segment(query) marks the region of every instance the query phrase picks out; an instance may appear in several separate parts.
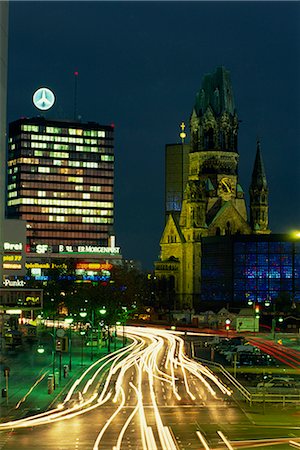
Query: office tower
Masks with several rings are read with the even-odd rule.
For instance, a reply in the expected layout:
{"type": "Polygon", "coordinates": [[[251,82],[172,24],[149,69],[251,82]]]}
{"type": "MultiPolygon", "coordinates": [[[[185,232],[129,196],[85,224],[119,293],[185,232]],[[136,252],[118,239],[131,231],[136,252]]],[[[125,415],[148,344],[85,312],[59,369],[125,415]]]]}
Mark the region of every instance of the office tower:
{"type": "Polygon", "coordinates": [[[92,122],[84,123],[68,121],[49,120],[43,117],[21,119],[9,124],[8,178],[7,209],[9,218],[22,219],[27,222],[27,243],[32,253],[45,244],[48,252],[57,253],[63,250],[74,251],[80,246],[88,250],[88,246],[107,246],[114,222],[114,126],[105,126],[92,122]]]}

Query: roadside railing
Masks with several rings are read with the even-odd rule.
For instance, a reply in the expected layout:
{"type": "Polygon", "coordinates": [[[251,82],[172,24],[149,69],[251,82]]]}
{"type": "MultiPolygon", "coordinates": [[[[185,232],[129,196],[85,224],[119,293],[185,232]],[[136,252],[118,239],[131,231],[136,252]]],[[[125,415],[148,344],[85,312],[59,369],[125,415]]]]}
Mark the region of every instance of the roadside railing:
{"type": "Polygon", "coordinates": [[[212,361],[207,360],[195,356],[194,347],[193,342],[191,342],[191,352],[192,358],[196,360],[214,370],[213,371],[220,373],[229,381],[231,386],[234,386],[236,390],[235,393],[239,393],[241,395],[242,399],[246,401],[252,406],[253,403],[280,403],[284,406],[289,403],[290,404],[300,405],[300,392],[295,394],[279,393],[274,394],[265,392],[251,392],[244,386],[223,366],[219,363],[212,361]]]}

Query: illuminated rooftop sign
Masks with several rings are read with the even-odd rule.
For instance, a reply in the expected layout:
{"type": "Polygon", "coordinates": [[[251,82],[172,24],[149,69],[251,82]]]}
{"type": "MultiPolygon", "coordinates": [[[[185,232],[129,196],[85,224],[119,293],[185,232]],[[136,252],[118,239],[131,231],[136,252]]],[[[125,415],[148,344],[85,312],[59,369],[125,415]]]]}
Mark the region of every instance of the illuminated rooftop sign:
{"type": "Polygon", "coordinates": [[[68,245],[59,245],[59,253],[89,253],[110,254],[119,254],[120,251],[120,247],[103,247],[99,246],[83,245],[76,246],[68,245]]]}
{"type": "Polygon", "coordinates": [[[109,255],[120,254],[120,248],[113,245],[108,247],[89,245],[65,245],[61,244],[57,246],[50,246],[46,244],[38,244],[35,249],[36,253],[40,254],[51,253],[87,253],[100,254],[109,255]]]}
{"type": "Polygon", "coordinates": [[[32,100],[34,105],[37,109],[45,111],[46,110],[48,110],[54,105],[55,101],[55,96],[53,92],[48,88],[44,87],[41,87],[34,92],[32,100]]]}

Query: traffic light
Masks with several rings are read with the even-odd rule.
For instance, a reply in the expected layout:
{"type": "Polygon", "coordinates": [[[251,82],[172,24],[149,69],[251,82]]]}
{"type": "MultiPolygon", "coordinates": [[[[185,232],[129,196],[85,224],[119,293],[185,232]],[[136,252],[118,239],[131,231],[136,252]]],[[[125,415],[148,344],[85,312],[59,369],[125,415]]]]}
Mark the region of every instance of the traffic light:
{"type": "Polygon", "coordinates": [[[55,345],[56,351],[64,352],[67,352],[68,350],[68,337],[63,337],[61,338],[57,338],[56,341],[56,347],[55,345]]]}

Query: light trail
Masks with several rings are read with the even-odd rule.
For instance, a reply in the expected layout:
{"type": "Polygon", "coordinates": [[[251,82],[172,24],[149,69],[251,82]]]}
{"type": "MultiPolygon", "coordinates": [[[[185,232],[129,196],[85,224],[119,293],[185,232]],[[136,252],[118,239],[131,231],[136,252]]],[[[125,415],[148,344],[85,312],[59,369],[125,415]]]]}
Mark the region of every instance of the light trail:
{"type": "MultiPolygon", "coordinates": [[[[126,436],[134,438],[141,450],[176,450],[178,446],[172,430],[164,420],[160,410],[167,407],[177,408],[198,406],[196,390],[209,395],[217,401],[221,401],[216,393],[230,396],[232,392],[208,367],[191,359],[185,354],[184,343],[181,333],[161,329],[126,326],[126,334],[131,341],[130,345],[103,357],[91,364],[72,385],[67,394],[62,406],[30,417],[0,424],[0,430],[14,429],[37,426],[74,418],[99,408],[99,427],[93,450],[106,448],[104,443],[108,433],[114,436],[115,441],[110,448],[120,450],[126,436]],[[80,404],[67,408],[68,403],[78,392],[82,392],[83,400],[80,404]],[[138,423],[133,436],[133,420],[138,423]],[[106,404],[105,413],[98,407],[106,404]],[[128,394],[131,390],[135,393],[129,398],[128,394]]],[[[209,444],[198,430],[197,436],[205,450],[210,450],[209,444]]],[[[229,450],[234,448],[220,430],[218,434],[229,450]]],[[[233,443],[236,449],[243,446],[242,441],[233,443]]],[[[255,444],[252,440],[250,447],[255,444]]]]}
{"type": "Polygon", "coordinates": [[[196,431],[196,433],[203,446],[205,450],[211,450],[207,443],[207,442],[203,436],[199,431],[196,431]]]}
{"type": "Polygon", "coordinates": [[[221,431],[217,431],[218,435],[220,436],[222,440],[225,444],[228,449],[230,450],[234,450],[234,448],[233,448],[228,440],[221,431]]]}

